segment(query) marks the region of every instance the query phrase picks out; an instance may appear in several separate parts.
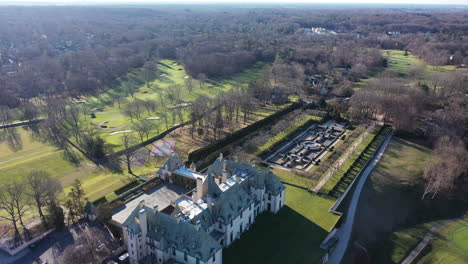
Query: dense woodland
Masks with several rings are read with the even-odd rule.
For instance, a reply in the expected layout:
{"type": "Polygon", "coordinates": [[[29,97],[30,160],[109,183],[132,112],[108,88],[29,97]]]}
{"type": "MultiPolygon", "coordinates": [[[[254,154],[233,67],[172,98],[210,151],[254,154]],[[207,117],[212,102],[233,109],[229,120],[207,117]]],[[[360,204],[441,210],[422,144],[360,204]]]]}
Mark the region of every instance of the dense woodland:
{"type": "Polygon", "coordinates": [[[0,105],[6,105],[12,108],[27,108],[29,100],[36,98],[64,96],[68,97],[96,93],[105,89],[117,78],[132,69],[159,58],[179,59],[193,78],[202,79],[237,72],[257,61],[273,61],[278,53],[287,60],[299,62],[305,66],[306,73],[326,72],[336,67],[352,68],[355,79],[374,66],[375,62],[365,57],[356,58],[356,53],[363,53],[358,47],[403,49],[410,50],[431,64],[468,64],[467,18],[464,12],[449,11],[441,12],[394,10],[356,10],[352,11],[274,8],[252,9],[229,8],[126,8],[81,7],[2,7],[0,11],[0,25],[8,25],[0,28],[0,105]],[[339,33],[329,36],[313,36],[304,34],[303,28],[323,27],[339,33]],[[400,35],[389,37],[388,32],[401,31],[400,35]]]}

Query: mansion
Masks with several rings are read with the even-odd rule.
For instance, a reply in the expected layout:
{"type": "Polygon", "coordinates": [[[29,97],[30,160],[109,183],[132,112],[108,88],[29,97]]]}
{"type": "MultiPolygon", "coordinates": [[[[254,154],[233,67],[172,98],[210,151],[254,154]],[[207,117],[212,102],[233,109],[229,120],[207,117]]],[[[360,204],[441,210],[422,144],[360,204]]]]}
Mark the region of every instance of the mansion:
{"type": "Polygon", "coordinates": [[[230,245],[239,238],[242,233],[248,230],[260,213],[267,211],[277,213],[285,203],[285,187],[271,171],[258,168],[251,164],[224,159],[222,155],[203,173],[196,172],[194,165],[187,168],[178,156],[172,155],[157,173],[158,178],[168,185],[173,185],[184,188],[188,191],[174,199],[164,208],[151,204],[147,204],[141,199],[122,224],[124,238],[129,254],[131,264],[140,263],[159,263],[222,264],[222,250],[230,245]]]}

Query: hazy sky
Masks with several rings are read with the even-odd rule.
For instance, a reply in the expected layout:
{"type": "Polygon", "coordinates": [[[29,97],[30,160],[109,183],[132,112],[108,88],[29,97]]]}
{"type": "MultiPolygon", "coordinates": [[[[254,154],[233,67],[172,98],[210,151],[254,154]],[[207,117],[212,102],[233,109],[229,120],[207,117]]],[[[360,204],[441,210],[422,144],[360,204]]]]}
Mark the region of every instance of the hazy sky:
{"type": "Polygon", "coordinates": [[[7,0],[4,2],[16,3],[27,2],[70,3],[130,3],[134,2],[143,3],[141,2],[150,3],[198,3],[202,2],[207,3],[279,3],[355,3],[378,4],[449,4],[468,5],[468,0],[377,0],[327,0],[294,0],[290,1],[284,0],[218,0],[145,0],[7,0]]]}

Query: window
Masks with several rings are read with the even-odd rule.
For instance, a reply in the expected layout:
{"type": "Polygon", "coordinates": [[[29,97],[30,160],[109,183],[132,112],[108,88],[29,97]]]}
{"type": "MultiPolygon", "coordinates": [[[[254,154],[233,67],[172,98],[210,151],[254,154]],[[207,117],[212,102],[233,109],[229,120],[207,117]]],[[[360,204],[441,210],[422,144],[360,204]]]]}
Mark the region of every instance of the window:
{"type": "Polygon", "coordinates": [[[216,253],[216,251],[213,255],[213,262],[215,262],[216,258],[215,260],[216,253]]]}
{"type": "Polygon", "coordinates": [[[222,239],[220,243],[223,247],[224,245],[224,239],[222,239]]]}
{"type": "Polygon", "coordinates": [[[232,243],[233,239],[233,232],[231,232],[230,236],[230,240],[232,243]]]}
{"type": "Polygon", "coordinates": [[[184,260],[187,261],[188,259],[187,253],[185,251],[184,256],[184,260]]]}
{"type": "Polygon", "coordinates": [[[251,224],[251,220],[252,216],[250,216],[249,219],[249,226],[251,224]]]}
{"type": "Polygon", "coordinates": [[[243,213],[241,210],[240,215],[241,220],[242,219],[243,213]]]}
{"type": "Polygon", "coordinates": [[[173,249],[173,256],[177,255],[176,254],[176,251],[174,247],[173,249]]]}
{"type": "Polygon", "coordinates": [[[219,224],[219,228],[222,229],[222,225],[220,221],[219,224]]]}
{"type": "Polygon", "coordinates": [[[244,232],[243,231],[243,224],[241,224],[240,227],[240,233],[244,232]]]}
{"type": "Polygon", "coordinates": [[[197,256],[196,260],[196,264],[199,264],[199,258],[197,256]]]}
{"type": "Polygon", "coordinates": [[[271,206],[269,202],[267,205],[268,210],[270,211],[271,210],[271,206]]]}
{"type": "Polygon", "coordinates": [[[231,228],[233,224],[233,220],[231,220],[230,225],[231,228]]]}

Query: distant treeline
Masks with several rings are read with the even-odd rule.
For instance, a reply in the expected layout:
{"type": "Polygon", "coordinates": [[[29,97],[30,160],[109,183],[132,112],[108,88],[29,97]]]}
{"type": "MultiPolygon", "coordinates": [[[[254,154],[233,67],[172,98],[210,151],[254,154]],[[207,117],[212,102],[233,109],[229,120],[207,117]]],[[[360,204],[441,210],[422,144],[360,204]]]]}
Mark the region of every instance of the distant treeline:
{"type": "Polygon", "coordinates": [[[158,58],[179,59],[192,77],[200,79],[238,72],[257,61],[273,61],[278,53],[284,58],[308,63],[311,70],[328,69],[326,65],[351,67],[347,58],[330,61],[330,57],[343,57],[339,53],[350,47],[392,48],[409,49],[432,64],[468,64],[468,18],[465,12],[440,12],[397,10],[329,10],[270,8],[223,8],[207,9],[192,6],[176,8],[49,7],[0,7],[0,65],[0,105],[6,105],[12,108],[29,104],[31,98],[84,95],[96,93],[106,89],[109,84],[132,69],[140,67],[158,58]],[[302,28],[324,27],[339,33],[331,36],[307,35],[302,28]],[[391,37],[387,36],[389,32],[402,33],[391,37]]]}

